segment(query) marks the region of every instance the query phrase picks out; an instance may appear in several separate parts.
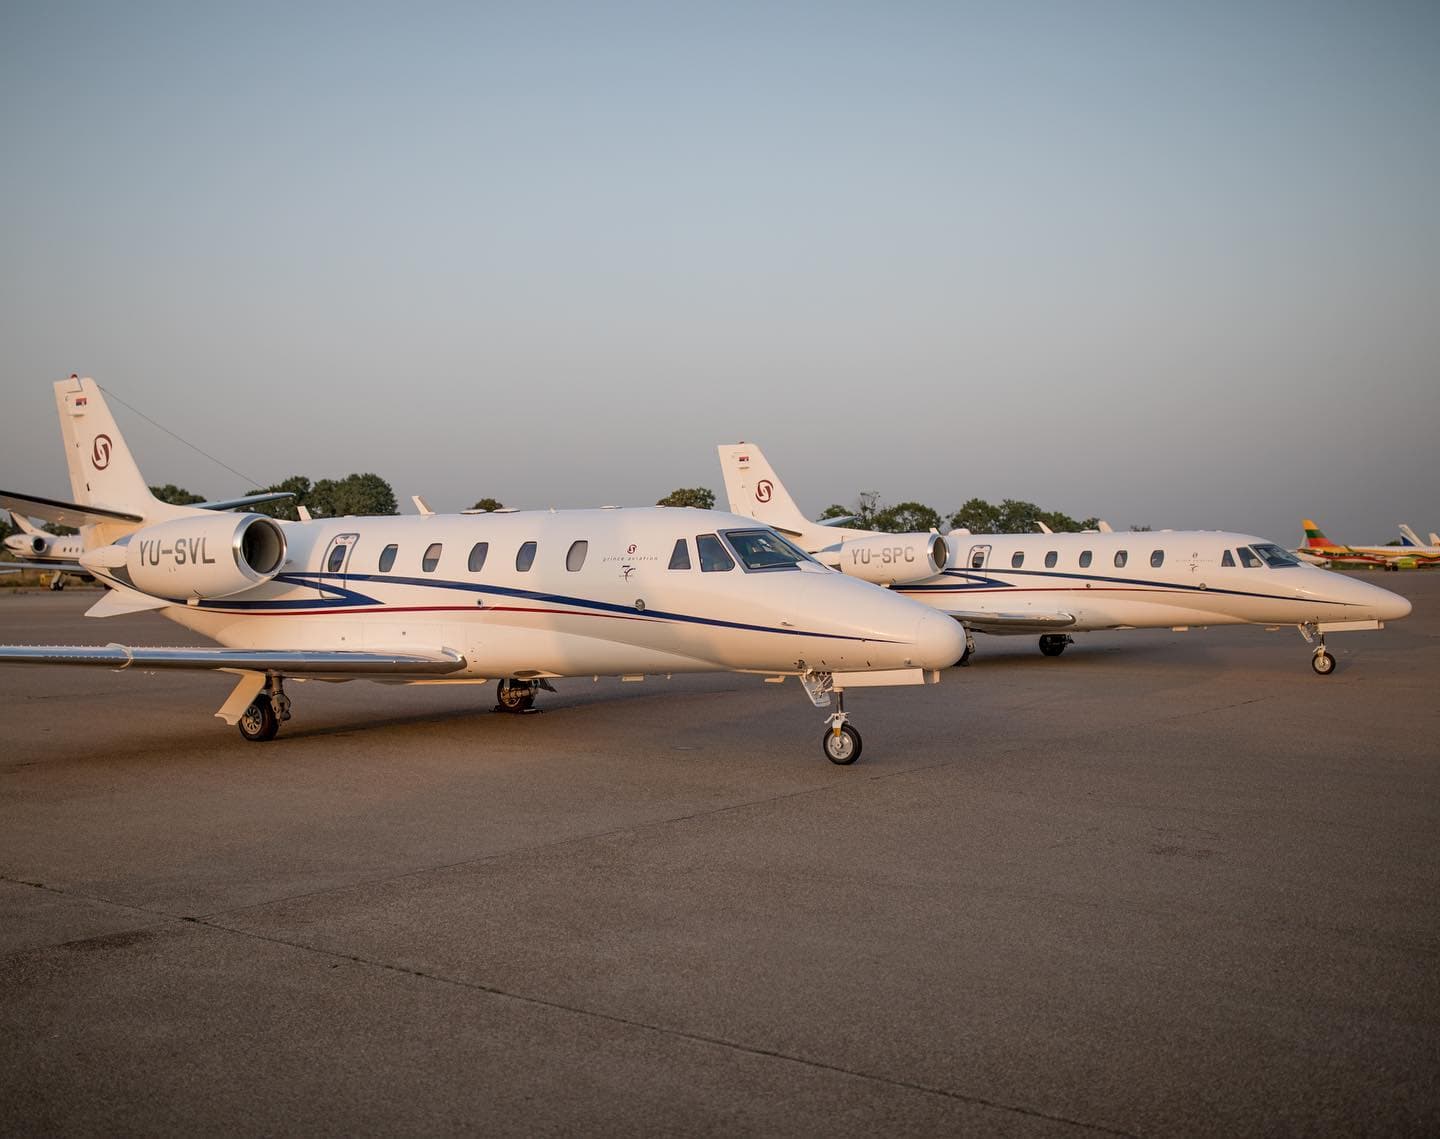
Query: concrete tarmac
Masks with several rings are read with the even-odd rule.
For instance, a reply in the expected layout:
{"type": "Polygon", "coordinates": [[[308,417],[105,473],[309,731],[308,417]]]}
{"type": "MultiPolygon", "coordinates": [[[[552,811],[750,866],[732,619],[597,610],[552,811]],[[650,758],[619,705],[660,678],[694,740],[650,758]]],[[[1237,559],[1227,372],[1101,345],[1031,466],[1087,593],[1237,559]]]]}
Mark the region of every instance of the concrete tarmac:
{"type": "MultiPolygon", "coordinates": [[[[222,675],[0,666],[0,1134],[232,1134],[1215,1135],[1440,1134],[1440,572],[1369,577],[1414,599],[1415,614],[1383,631],[1332,636],[1338,672],[1321,679],[1294,629],[1085,634],[1059,659],[1041,658],[1032,638],[979,638],[979,657],[930,688],[854,692],[847,703],[866,745],[856,767],[834,768],[819,752],[823,719],[796,684],[724,675],[629,683],[567,679],[527,717],[494,713],[493,687],[290,684],[295,716],[272,744],[251,745],[213,716],[232,683],[222,675]]],[[[190,635],[152,615],[86,622],[92,591],[0,596],[0,642],[185,644],[190,635]]]]}

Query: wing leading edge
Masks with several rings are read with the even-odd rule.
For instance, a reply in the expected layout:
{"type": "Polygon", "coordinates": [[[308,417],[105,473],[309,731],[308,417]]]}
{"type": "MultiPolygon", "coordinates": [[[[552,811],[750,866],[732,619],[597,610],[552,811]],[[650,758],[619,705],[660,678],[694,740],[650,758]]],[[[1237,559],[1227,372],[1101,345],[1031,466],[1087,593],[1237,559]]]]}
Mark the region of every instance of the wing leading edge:
{"type": "Polygon", "coordinates": [[[186,646],[174,647],[130,647],[113,643],[103,646],[0,645],[0,664],[38,664],[105,667],[119,670],[134,666],[141,669],[238,670],[311,678],[381,676],[442,675],[463,669],[466,662],[462,655],[446,647],[432,652],[402,654],[352,651],[253,650],[186,646]]]}

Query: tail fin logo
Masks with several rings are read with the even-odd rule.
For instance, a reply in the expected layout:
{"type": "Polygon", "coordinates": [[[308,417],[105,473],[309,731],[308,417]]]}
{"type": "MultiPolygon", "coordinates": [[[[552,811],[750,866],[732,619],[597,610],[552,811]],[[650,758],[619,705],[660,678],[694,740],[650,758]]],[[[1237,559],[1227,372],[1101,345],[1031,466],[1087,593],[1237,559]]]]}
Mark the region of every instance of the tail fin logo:
{"type": "Polygon", "coordinates": [[[112,441],[108,435],[100,434],[95,437],[92,448],[92,463],[97,470],[103,470],[107,468],[111,460],[112,441]]]}
{"type": "Polygon", "coordinates": [[[757,485],[755,495],[757,501],[761,503],[767,503],[771,500],[773,493],[773,484],[770,479],[760,480],[757,485]]]}

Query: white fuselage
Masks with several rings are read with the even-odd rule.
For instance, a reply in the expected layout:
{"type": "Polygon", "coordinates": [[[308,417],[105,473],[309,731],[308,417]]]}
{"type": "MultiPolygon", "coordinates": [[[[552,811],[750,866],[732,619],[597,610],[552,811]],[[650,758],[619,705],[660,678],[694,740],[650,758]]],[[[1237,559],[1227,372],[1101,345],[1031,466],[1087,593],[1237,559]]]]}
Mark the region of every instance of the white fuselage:
{"type": "Polygon", "coordinates": [[[714,511],[646,508],[498,514],[344,518],[283,525],[289,553],[276,579],[230,598],[173,598],[164,615],[231,648],[416,652],[448,648],[465,656],[465,668],[453,678],[574,676],[729,670],[788,673],[948,667],[965,647],[953,623],[908,600],[806,561],[782,569],[748,568],[736,555],[730,532],[763,530],[754,521],[714,511]],[[718,534],[733,569],[703,569],[699,538],[718,534]],[[689,568],[670,568],[680,542],[689,568]],[[534,561],[522,569],[530,542],[534,561]]]}
{"type": "Polygon", "coordinates": [[[40,562],[58,562],[75,563],[84,551],[80,536],[54,536],[33,529],[28,532],[9,536],[4,539],[6,549],[19,559],[40,562]]]}
{"type": "MultiPolygon", "coordinates": [[[[947,612],[971,614],[987,610],[1008,615],[1069,615],[1074,623],[1052,626],[1075,631],[1124,628],[1179,627],[1237,624],[1298,624],[1400,619],[1410,612],[1410,602],[1386,590],[1306,564],[1272,564],[1255,554],[1257,546],[1273,551],[1276,546],[1252,535],[1202,531],[1011,535],[948,534],[950,556],[943,574],[897,587],[896,591],[947,612]]],[[[983,617],[967,623],[984,632],[1029,632],[1041,625],[986,628],[983,617]]]]}

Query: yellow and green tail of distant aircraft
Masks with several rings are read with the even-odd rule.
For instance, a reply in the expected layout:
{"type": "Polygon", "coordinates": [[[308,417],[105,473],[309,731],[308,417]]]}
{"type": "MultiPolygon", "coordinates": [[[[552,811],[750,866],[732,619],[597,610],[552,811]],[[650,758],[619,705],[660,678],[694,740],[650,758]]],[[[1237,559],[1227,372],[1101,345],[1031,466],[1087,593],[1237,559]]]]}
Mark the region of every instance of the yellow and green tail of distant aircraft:
{"type": "Polygon", "coordinates": [[[1391,570],[1406,568],[1434,567],[1440,564],[1440,546],[1358,546],[1339,545],[1329,540],[1313,519],[1304,519],[1305,544],[1296,552],[1312,560],[1326,563],[1333,567],[1376,567],[1391,570]]]}

